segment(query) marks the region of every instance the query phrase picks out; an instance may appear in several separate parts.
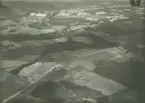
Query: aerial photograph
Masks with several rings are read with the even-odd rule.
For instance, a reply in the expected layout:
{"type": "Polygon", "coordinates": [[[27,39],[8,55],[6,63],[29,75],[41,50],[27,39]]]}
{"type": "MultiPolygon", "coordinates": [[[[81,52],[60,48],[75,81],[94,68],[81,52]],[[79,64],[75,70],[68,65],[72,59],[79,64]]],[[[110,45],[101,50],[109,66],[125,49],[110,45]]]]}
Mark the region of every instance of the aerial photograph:
{"type": "Polygon", "coordinates": [[[145,103],[145,0],[0,0],[0,103],[145,103]]]}

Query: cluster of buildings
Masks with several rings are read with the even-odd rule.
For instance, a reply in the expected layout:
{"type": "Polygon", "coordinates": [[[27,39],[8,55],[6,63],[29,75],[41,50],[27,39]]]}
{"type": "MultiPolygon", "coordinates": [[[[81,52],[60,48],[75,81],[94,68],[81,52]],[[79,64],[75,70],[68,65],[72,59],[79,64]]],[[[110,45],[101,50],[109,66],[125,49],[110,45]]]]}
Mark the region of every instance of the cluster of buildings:
{"type": "Polygon", "coordinates": [[[90,7],[97,8],[98,8],[100,7],[95,4],[91,5],[90,6],[90,7]]]}
{"type": "MultiPolygon", "coordinates": [[[[40,26],[42,25],[38,25],[41,24],[43,25],[43,21],[46,24],[51,24],[48,22],[52,19],[50,17],[54,15],[52,14],[54,14],[59,17],[79,17],[83,18],[88,21],[95,22],[93,21],[98,21],[99,19],[97,17],[90,14],[84,11],[86,10],[78,8],[74,9],[68,9],[60,10],[59,12],[55,12],[49,11],[51,12],[47,11],[49,12],[31,12],[28,17],[28,21],[27,18],[23,18],[26,19],[22,21],[27,21],[27,25],[31,26],[30,27],[40,26]]],[[[72,25],[70,25],[70,29],[69,27],[68,31],[83,30],[85,28],[92,27],[96,27],[97,25],[92,24],[94,25],[89,24],[85,25],[87,24],[82,24],[78,22],[76,24],[72,25]]],[[[48,33],[52,32],[56,32],[56,30],[48,28],[46,28],[42,30],[42,32],[46,33],[50,32],[48,33]]],[[[100,15],[105,14],[105,12],[97,12],[96,15],[100,15]]]]}
{"type": "Polygon", "coordinates": [[[114,22],[118,20],[125,19],[129,19],[129,17],[125,17],[124,15],[120,15],[115,13],[114,15],[112,12],[111,16],[106,16],[105,18],[109,20],[110,22],[114,22]]]}
{"type": "Polygon", "coordinates": [[[60,16],[90,16],[92,14],[87,13],[82,9],[76,8],[78,9],[71,9],[65,10],[61,10],[59,14],[57,15],[60,16]]]}

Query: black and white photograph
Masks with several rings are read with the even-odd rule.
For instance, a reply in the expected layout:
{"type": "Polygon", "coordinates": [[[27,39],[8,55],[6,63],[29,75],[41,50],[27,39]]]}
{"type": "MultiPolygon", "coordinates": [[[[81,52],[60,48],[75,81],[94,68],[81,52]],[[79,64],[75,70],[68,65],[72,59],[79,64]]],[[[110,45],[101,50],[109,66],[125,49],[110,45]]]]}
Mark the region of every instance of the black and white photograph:
{"type": "Polygon", "coordinates": [[[0,0],[0,103],[145,103],[145,0],[0,0]]]}

